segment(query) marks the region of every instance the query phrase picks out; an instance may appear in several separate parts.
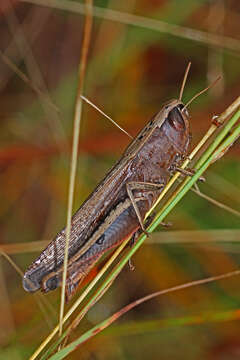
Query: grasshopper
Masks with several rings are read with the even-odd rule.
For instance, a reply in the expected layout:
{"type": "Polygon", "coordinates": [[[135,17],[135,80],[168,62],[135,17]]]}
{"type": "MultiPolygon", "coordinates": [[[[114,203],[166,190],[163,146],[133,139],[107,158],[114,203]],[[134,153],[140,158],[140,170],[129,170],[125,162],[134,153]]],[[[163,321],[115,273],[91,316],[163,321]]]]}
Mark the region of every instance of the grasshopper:
{"type": "MultiPolygon", "coordinates": [[[[140,230],[145,232],[144,219],[146,214],[156,201],[173,172],[177,170],[188,153],[190,141],[189,120],[189,115],[185,105],[181,101],[182,93],[189,67],[188,66],[181,90],[179,99],[170,101],[160,109],[133,140],[123,153],[120,159],[110,170],[105,177],[81,206],[72,218],[68,257],[66,292],[67,299],[71,298],[82,280],[105,252],[121,243],[127,238],[136,235],[140,230]]],[[[23,286],[26,291],[33,292],[41,288],[44,293],[55,289],[61,285],[62,279],[65,243],[65,229],[62,229],[26,271],[23,278],[23,286]]]]}

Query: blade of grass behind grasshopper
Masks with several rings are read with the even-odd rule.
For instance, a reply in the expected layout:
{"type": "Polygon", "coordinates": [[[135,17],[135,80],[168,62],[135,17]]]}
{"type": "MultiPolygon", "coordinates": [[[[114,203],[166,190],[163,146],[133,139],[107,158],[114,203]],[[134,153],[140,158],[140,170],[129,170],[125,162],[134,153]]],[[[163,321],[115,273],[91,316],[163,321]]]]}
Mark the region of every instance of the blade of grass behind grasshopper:
{"type": "MultiPolygon", "coordinates": [[[[161,331],[166,329],[171,331],[171,328],[196,325],[197,326],[204,324],[210,325],[215,323],[219,323],[232,321],[240,319],[240,313],[238,308],[232,310],[215,312],[205,311],[195,315],[182,317],[177,317],[162,319],[147,320],[139,321],[138,323],[132,322],[133,323],[118,324],[114,327],[111,328],[111,334],[110,330],[104,333],[104,340],[117,337],[126,336],[130,337],[138,335],[145,335],[148,333],[154,333],[157,335],[161,331]]],[[[120,312],[124,309],[119,310],[121,311],[111,316],[121,315],[118,318],[122,315],[125,315],[120,312]]],[[[93,335],[97,332],[99,328],[94,330],[93,335]]],[[[111,322],[111,318],[112,317],[108,318],[109,323],[111,322]]],[[[90,337],[84,341],[92,340],[90,337]]],[[[105,321],[104,321],[107,326],[105,328],[107,331],[108,326],[105,321]]],[[[212,281],[218,281],[217,277],[212,281]]],[[[137,303],[143,299],[140,299],[136,301],[137,303]]],[[[232,276],[236,274],[230,274],[232,276]]],[[[169,289],[169,293],[172,291],[169,289]]],[[[102,332],[102,326],[100,328],[102,332]]],[[[105,324],[98,324],[103,325],[105,324]]]]}
{"type": "MultiPolygon", "coordinates": [[[[40,309],[47,324],[50,330],[52,328],[53,322],[53,317],[54,319],[56,318],[56,314],[54,309],[48,301],[44,298],[43,294],[39,293],[38,294],[34,294],[35,300],[40,309]]],[[[11,257],[2,250],[0,248],[0,253],[15,270],[20,276],[22,278],[24,274],[17,264],[13,261],[11,257]]]]}
{"type": "Polygon", "coordinates": [[[79,140],[80,126],[82,111],[82,103],[81,94],[83,89],[84,79],[86,69],[87,57],[90,41],[92,25],[92,0],[85,0],[86,10],[86,17],[85,21],[83,38],[82,51],[79,66],[79,72],[78,87],[76,96],[76,100],[74,118],[74,123],[72,152],[71,165],[69,185],[68,204],[67,214],[66,235],[66,239],[64,257],[64,263],[62,279],[61,300],[59,318],[59,336],[61,336],[62,332],[64,310],[65,300],[65,288],[66,284],[67,274],[68,253],[71,230],[71,220],[72,214],[76,175],[77,165],[78,146],[79,140]]]}
{"type": "Polygon", "coordinates": [[[200,191],[199,188],[197,189],[192,188],[191,191],[192,191],[200,197],[204,199],[218,207],[225,210],[226,211],[230,213],[235,216],[240,217],[240,212],[228,206],[205,194],[200,191]]]}
{"type": "MultiPolygon", "coordinates": [[[[219,47],[233,51],[239,52],[240,48],[239,41],[236,39],[231,37],[215,34],[194,29],[175,24],[171,24],[166,22],[155,19],[128,13],[102,7],[93,6],[93,15],[102,19],[106,19],[111,21],[118,22],[128,25],[142,28],[186,39],[188,39],[215,47],[219,47]]],[[[21,0],[21,2],[31,3],[32,4],[46,6],[76,13],[85,14],[86,11],[83,5],[74,1],[67,0],[56,1],[58,0],[21,0]]]]}

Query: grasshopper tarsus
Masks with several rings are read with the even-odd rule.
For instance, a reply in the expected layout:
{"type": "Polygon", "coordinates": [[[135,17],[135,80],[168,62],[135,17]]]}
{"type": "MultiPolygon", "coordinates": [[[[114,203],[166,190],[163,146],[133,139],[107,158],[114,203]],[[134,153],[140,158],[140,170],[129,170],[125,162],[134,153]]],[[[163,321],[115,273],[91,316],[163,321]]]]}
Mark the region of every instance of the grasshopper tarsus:
{"type": "MultiPolygon", "coordinates": [[[[135,243],[138,237],[143,233],[145,233],[141,228],[137,230],[132,236],[129,243],[130,247],[132,247],[135,243]]],[[[144,227],[147,228],[149,227],[156,215],[156,214],[154,211],[152,214],[147,217],[144,223],[144,227]]],[[[146,234],[148,237],[152,234],[146,231],[148,233],[146,234]]]]}
{"type": "Polygon", "coordinates": [[[174,169],[176,171],[185,176],[187,176],[191,177],[195,175],[195,171],[192,169],[184,169],[176,166],[174,169]]]}
{"type": "Polygon", "coordinates": [[[165,228],[168,228],[172,227],[173,223],[172,225],[172,222],[162,222],[159,224],[165,228]]]}
{"type": "Polygon", "coordinates": [[[129,259],[128,262],[129,267],[130,271],[134,271],[135,270],[135,266],[133,264],[131,259],[129,259]]]}
{"type": "MultiPolygon", "coordinates": [[[[188,169],[190,168],[184,169],[177,167],[173,168],[178,172],[185,176],[189,176],[191,177],[195,175],[196,171],[193,169],[188,169]]],[[[198,179],[198,181],[203,182],[207,181],[206,180],[203,176],[200,176],[198,179]]]]}

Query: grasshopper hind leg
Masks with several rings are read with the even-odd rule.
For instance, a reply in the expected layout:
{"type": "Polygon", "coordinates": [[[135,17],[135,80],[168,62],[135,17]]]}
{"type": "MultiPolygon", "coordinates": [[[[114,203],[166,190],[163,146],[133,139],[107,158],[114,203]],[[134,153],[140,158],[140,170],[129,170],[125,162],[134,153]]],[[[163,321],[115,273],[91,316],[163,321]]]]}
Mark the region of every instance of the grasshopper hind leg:
{"type": "Polygon", "coordinates": [[[70,281],[68,280],[66,285],[65,292],[65,296],[66,302],[69,302],[74,295],[77,291],[80,284],[82,280],[78,278],[77,280],[71,279],[70,281]]]}
{"type": "MultiPolygon", "coordinates": [[[[139,236],[143,233],[145,232],[141,229],[143,228],[139,228],[132,236],[129,243],[129,246],[132,247],[135,243],[139,236]]],[[[153,220],[156,214],[157,213],[153,213],[147,217],[145,222],[144,223],[144,227],[147,228],[149,227],[153,220]]]]}

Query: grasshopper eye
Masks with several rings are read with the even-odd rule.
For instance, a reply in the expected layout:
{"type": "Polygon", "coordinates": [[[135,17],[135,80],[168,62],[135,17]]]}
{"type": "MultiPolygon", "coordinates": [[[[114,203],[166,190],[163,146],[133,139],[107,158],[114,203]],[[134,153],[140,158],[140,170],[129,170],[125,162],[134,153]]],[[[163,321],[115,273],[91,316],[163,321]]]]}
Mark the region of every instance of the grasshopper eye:
{"type": "Polygon", "coordinates": [[[57,276],[52,276],[54,277],[49,278],[46,283],[46,288],[49,290],[53,290],[57,288],[58,286],[58,281],[57,276]]]}
{"type": "Polygon", "coordinates": [[[184,104],[180,104],[176,107],[180,110],[181,113],[188,117],[189,117],[189,114],[187,109],[185,105],[184,104]]]}
{"type": "Polygon", "coordinates": [[[185,129],[185,123],[183,117],[181,113],[177,107],[174,107],[170,112],[168,116],[168,121],[171,126],[175,129],[179,131],[185,129]]]}

